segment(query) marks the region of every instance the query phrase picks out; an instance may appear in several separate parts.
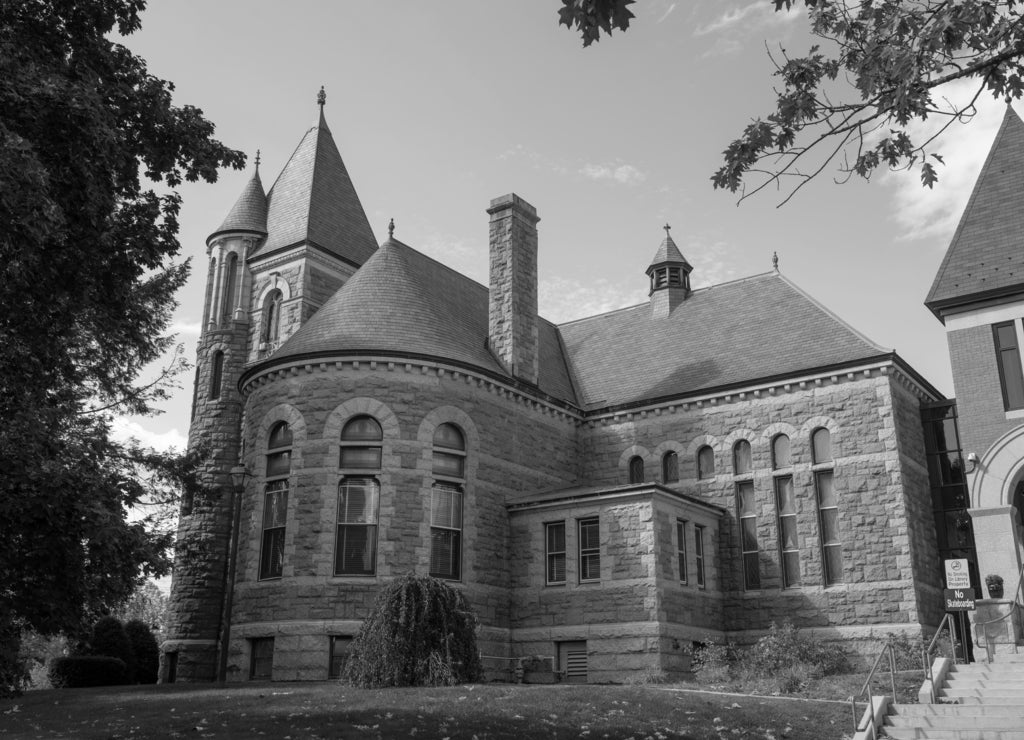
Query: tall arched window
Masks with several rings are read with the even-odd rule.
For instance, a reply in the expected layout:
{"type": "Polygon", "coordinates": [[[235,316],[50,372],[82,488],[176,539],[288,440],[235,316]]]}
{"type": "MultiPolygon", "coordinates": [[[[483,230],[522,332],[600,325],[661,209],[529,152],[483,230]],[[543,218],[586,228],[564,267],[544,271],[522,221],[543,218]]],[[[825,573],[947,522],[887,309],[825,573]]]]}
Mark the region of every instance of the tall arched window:
{"type": "Polygon", "coordinates": [[[346,423],[341,432],[339,464],[343,476],[339,484],[334,575],[374,575],[375,562],[380,485],[378,477],[381,466],[383,433],[380,424],[370,416],[357,416],[346,423]]]}
{"type": "Polygon", "coordinates": [[[281,311],[283,299],[281,291],[274,289],[265,299],[263,311],[262,341],[266,343],[275,343],[279,340],[280,334],[281,311]]]}
{"type": "Polygon", "coordinates": [[[744,582],[745,590],[755,590],[761,588],[758,531],[758,510],[752,473],[751,447],[748,441],[740,440],[734,445],[733,452],[737,514],[739,520],[744,582]]]}
{"type": "Polygon", "coordinates": [[[210,322],[216,275],[216,269],[217,263],[216,258],[211,258],[209,264],[208,275],[205,298],[203,322],[203,329],[205,330],[206,325],[210,322]]]}
{"type": "Polygon", "coordinates": [[[703,479],[713,478],[715,475],[715,458],[713,448],[708,445],[704,445],[699,450],[697,456],[697,462],[698,478],[703,479]]]}
{"type": "Polygon", "coordinates": [[[461,430],[453,424],[443,423],[436,428],[433,439],[432,469],[434,480],[431,493],[430,524],[430,562],[429,571],[431,576],[454,580],[461,579],[461,541],[466,455],[465,439],[461,430]]]}
{"type": "Polygon", "coordinates": [[[734,475],[746,475],[752,473],[752,456],[750,443],[746,440],[739,440],[734,446],[733,453],[734,471],[734,475]]]}
{"type": "Polygon", "coordinates": [[[209,398],[216,399],[220,398],[223,378],[224,352],[219,350],[214,353],[211,365],[211,369],[209,393],[209,398]]]}
{"type": "Polygon", "coordinates": [[[226,321],[230,320],[233,316],[235,306],[236,286],[239,272],[238,255],[231,252],[227,258],[225,273],[225,282],[223,294],[224,298],[222,306],[222,319],[226,321]]]}
{"type": "Polygon", "coordinates": [[[678,459],[678,454],[674,451],[668,451],[663,455],[662,462],[663,482],[668,483],[676,482],[679,480],[678,459]]]}
{"type": "Polygon", "coordinates": [[[801,581],[798,534],[797,529],[797,513],[792,474],[777,472],[790,470],[792,465],[790,438],[784,434],[779,434],[772,440],[773,475],[776,509],[776,519],[783,587],[799,586],[801,581]]]}
{"type": "Polygon", "coordinates": [[[811,434],[814,473],[822,554],[823,572],[823,581],[826,586],[844,581],[842,544],[838,524],[838,500],[833,487],[834,477],[834,463],[830,431],[826,428],[818,428],[811,434]]]}
{"type": "Polygon", "coordinates": [[[643,483],[645,479],[644,462],[643,458],[639,456],[634,456],[629,460],[628,469],[629,483],[633,484],[638,483],[643,483]]]}
{"type": "Polygon", "coordinates": [[[290,464],[292,448],[292,433],[287,423],[279,422],[272,427],[268,436],[266,459],[266,477],[259,577],[261,579],[280,578],[283,572],[284,549],[289,486],[290,464]]]}

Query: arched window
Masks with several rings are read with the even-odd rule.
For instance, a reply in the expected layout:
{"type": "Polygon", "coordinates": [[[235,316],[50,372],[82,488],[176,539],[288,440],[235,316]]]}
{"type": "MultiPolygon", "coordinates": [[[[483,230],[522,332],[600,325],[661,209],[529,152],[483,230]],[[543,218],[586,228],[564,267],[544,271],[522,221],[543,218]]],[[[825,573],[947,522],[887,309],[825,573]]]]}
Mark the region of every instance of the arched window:
{"type": "Polygon", "coordinates": [[[280,332],[281,312],[283,297],[281,291],[274,289],[265,299],[263,311],[262,341],[266,343],[275,343],[279,340],[280,332]]]}
{"type": "Polygon", "coordinates": [[[837,497],[834,488],[834,465],[830,431],[825,428],[818,428],[811,435],[814,472],[823,568],[823,581],[826,586],[844,582],[842,545],[838,523],[839,510],[837,497]]]}
{"type": "Polygon", "coordinates": [[[645,479],[644,462],[643,458],[639,456],[633,456],[629,461],[628,467],[629,483],[633,484],[638,483],[643,483],[645,479]]]}
{"type": "Polygon", "coordinates": [[[704,445],[699,450],[697,456],[697,462],[698,478],[703,479],[713,478],[715,475],[715,458],[713,448],[708,445],[704,445]]]}
{"type": "Polygon", "coordinates": [[[746,440],[739,440],[734,446],[733,453],[734,461],[734,475],[749,475],[752,471],[752,456],[750,443],[746,440]]]}
{"type": "Polygon", "coordinates": [[[266,476],[259,578],[263,579],[278,578],[282,576],[288,499],[292,434],[287,422],[279,422],[272,427],[268,436],[266,459],[266,476]]]}
{"type": "MultiPolygon", "coordinates": [[[[799,544],[797,528],[797,509],[794,493],[793,478],[792,474],[781,474],[777,472],[773,477],[776,508],[776,519],[783,587],[799,586],[801,581],[799,544]]],[[[784,434],[779,434],[772,440],[772,456],[773,470],[784,471],[792,467],[790,438],[784,434]]]]}
{"type": "Polygon", "coordinates": [[[380,483],[376,473],[381,469],[383,433],[380,424],[370,416],[357,416],[346,423],[341,432],[339,463],[343,477],[339,483],[334,575],[374,575],[375,564],[380,483]]]}
{"type": "Polygon", "coordinates": [[[214,353],[211,365],[211,371],[209,393],[209,398],[216,399],[220,398],[223,379],[224,352],[219,350],[214,353]]]}
{"type": "Polygon", "coordinates": [[[674,451],[667,451],[662,458],[662,464],[663,482],[668,483],[676,482],[679,480],[678,459],[678,454],[674,451]]]}
{"type": "Polygon", "coordinates": [[[430,523],[431,544],[429,572],[431,576],[453,580],[461,579],[461,540],[465,475],[466,451],[465,439],[461,430],[453,424],[445,423],[436,428],[433,439],[433,457],[432,470],[434,478],[431,494],[430,523]]]}
{"type": "Polygon", "coordinates": [[[210,322],[212,306],[211,303],[213,298],[216,275],[216,258],[211,258],[209,264],[208,275],[205,298],[203,322],[203,329],[205,330],[206,325],[210,322]]]}
{"type": "Polygon", "coordinates": [[[773,469],[782,469],[791,467],[791,447],[790,438],[784,434],[780,434],[774,437],[772,444],[772,451],[773,469]]]}
{"type": "Polygon", "coordinates": [[[231,252],[227,259],[225,274],[225,281],[223,293],[224,297],[222,307],[222,319],[226,321],[230,320],[233,316],[235,306],[236,286],[239,271],[238,258],[237,254],[231,252]]]}

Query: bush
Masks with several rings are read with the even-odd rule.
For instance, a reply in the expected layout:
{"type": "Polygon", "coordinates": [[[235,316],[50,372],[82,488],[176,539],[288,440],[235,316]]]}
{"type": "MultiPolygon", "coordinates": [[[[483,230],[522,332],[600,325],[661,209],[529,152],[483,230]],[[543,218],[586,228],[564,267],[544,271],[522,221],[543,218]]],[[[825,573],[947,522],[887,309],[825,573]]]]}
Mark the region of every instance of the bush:
{"type": "Polygon", "coordinates": [[[695,649],[692,660],[692,668],[699,681],[706,684],[718,684],[728,682],[732,677],[733,667],[737,660],[737,647],[733,644],[705,643],[695,649]]]}
{"type": "Polygon", "coordinates": [[[125,665],[124,683],[135,683],[135,658],[131,644],[121,621],[111,616],[99,618],[93,627],[92,635],[89,641],[89,652],[95,656],[105,656],[120,659],[125,665]]]}
{"type": "Polygon", "coordinates": [[[148,625],[139,620],[131,620],[124,625],[124,629],[130,643],[135,660],[135,680],[141,684],[153,684],[157,683],[159,672],[159,647],[155,635],[148,625]]]}
{"type": "Polygon", "coordinates": [[[127,669],[123,660],[113,657],[92,655],[94,656],[74,656],[58,658],[52,661],[48,675],[49,681],[54,688],[77,688],[125,684],[127,669]]]}
{"type": "Polygon", "coordinates": [[[20,695],[28,680],[29,674],[21,653],[21,635],[19,627],[11,621],[0,620],[0,699],[20,695]]]}
{"type": "Polygon", "coordinates": [[[395,580],[380,593],[372,611],[355,638],[345,670],[345,678],[356,685],[369,688],[419,685],[440,686],[479,680],[481,667],[475,639],[477,620],[461,592],[440,580],[429,577],[409,575],[395,580]]]}

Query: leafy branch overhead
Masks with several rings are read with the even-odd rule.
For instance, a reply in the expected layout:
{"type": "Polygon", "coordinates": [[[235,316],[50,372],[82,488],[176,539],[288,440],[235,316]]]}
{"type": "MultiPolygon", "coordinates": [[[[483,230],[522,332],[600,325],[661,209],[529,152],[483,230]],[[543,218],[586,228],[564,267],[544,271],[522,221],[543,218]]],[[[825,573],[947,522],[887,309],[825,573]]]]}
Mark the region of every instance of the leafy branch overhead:
{"type": "MultiPolygon", "coordinates": [[[[916,169],[923,185],[931,188],[938,179],[942,158],[937,139],[954,123],[971,121],[978,99],[988,95],[1011,102],[1024,94],[1024,27],[1021,0],[777,0],[761,0],[780,12],[806,12],[812,34],[820,40],[801,56],[791,56],[784,47],[768,52],[777,80],[775,110],[753,120],[724,151],[724,163],[712,177],[713,187],[741,193],[741,200],[772,185],[784,193],[784,203],[807,182],[828,169],[841,182],[855,176],[867,179],[879,168],[916,169]],[[955,100],[949,83],[959,82],[955,100]]],[[[587,44],[587,31],[604,30],[612,15],[593,20],[588,12],[602,12],[588,2],[579,12],[589,25],[577,24],[587,44]]]]}
{"type": "Polygon", "coordinates": [[[627,6],[634,4],[634,0],[562,0],[562,6],[559,10],[559,24],[564,25],[571,29],[576,28],[580,33],[585,47],[598,40],[601,32],[611,35],[613,28],[625,31],[634,15],[627,6]]]}

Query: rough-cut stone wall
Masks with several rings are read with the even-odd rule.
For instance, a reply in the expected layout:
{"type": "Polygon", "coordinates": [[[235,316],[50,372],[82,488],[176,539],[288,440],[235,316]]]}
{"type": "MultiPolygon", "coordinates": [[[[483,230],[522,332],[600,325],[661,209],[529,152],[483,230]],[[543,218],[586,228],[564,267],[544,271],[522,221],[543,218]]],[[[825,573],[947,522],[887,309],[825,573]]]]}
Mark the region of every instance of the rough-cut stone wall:
{"type": "Polygon", "coordinates": [[[248,399],[244,431],[247,468],[263,472],[266,435],[275,420],[288,420],[294,435],[283,579],[258,581],[263,492],[259,477],[247,487],[241,514],[238,576],[235,588],[229,675],[245,678],[249,673],[249,637],[275,636],[275,677],[325,678],[328,634],[351,634],[372,605],[382,579],[410,572],[427,573],[430,547],[429,517],[433,431],[439,423],[453,422],[464,431],[468,448],[462,534],[462,578],[460,583],[485,627],[481,646],[486,655],[507,655],[509,623],[508,521],[505,496],[575,483],[579,456],[573,419],[520,401],[515,396],[479,379],[441,368],[383,361],[363,361],[295,368],[255,387],[248,399]],[[376,417],[384,429],[376,577],[333,576],[338,482],[342,479],[338,466],[340,430],[348,419],[364,413],[376,417]],[[318,660],[312,662],[293,653],[323,650],[318,660]]]}

